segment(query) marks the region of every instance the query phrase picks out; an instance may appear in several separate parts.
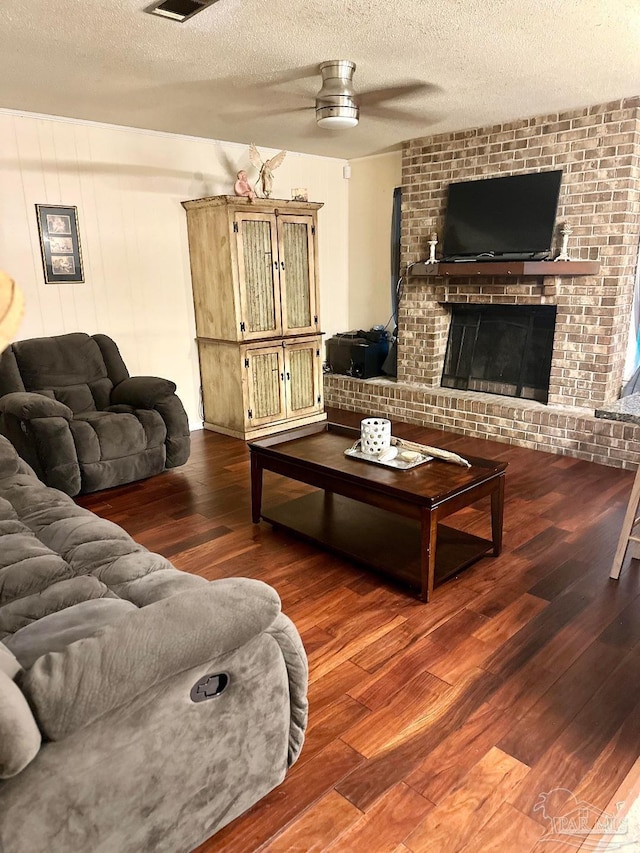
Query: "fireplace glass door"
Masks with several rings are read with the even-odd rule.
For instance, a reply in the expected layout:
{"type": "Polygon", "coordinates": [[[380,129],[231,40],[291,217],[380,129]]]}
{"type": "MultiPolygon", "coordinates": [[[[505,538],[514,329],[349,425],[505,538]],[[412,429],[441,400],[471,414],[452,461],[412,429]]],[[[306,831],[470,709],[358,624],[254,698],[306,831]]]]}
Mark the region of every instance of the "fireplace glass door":
{"type": "Polygon", "coordinates": [[[462,390],[472,390],[547,402],[552,355],[556,313],[556,306],[452,305],[452,316],[442,378],[442,386],[462,390]]]}

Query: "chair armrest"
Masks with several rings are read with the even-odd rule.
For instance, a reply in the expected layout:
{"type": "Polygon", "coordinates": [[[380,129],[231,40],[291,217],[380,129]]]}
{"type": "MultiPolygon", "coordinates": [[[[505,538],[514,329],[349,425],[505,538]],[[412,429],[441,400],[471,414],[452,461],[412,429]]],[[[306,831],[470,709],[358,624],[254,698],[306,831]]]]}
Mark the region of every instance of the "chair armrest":
{"type": "Polygon", "coordinates": [[[280,600],[275,590],[262,582],[243,578],[232,578],[212,582],[206,586],[158,601],[120,618],[91,636],[74,642],[61,651],[46,654],[20,676],[20,685],[32,708],[40,729],[52,740],[61,739],[174,675],[235,650],[266,630],[280,614],[280,600]]]}
{"type": "Polygon", "coordinates": [[[158,401],[175,393],[176,385],[172,381],[156,377],[138,376],[125,379],[113,388],[111,394],[111,404],[127,404],[136,408],[153,408],[158,401]]]}
{"type": "Polygon", "coordinates": [[[0,397],[0,413],[12,415],[22,420],[30,420],[35,418],[62,417],[69,421],[73,419],[73,412],[69,407],[62,403],[45,395],[34,392],[13,392],[0,397]]]}
{"type": "Polygon", "coordinates": [[[266,632],[274,637],[279,645],[287,668],[289,679],[290,721],[288,760],[289,767],[297,760],[303,745],[304,741],[308,715],[308,700],[307,696],[308,680],[308,661],[302,641],[296,628],[289,618],[281,612],[266,632]]]}

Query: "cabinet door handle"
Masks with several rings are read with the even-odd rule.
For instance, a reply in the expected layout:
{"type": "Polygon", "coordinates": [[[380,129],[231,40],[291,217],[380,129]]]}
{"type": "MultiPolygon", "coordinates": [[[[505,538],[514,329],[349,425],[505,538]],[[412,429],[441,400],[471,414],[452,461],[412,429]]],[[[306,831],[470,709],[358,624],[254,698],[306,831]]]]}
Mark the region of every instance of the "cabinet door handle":
{"type": "Polygon", "coordinates": [[[284,271],[285,267],[285,265],[284,261],[281,261],[280,264],[280,269],[284,271]]]}
{"type": "Polygon", "coordinates": [[[282,372],[281,371],[280,376],[282,381],[284,381],[284,373],[282,372]]]}
{"type": "Polygon", "coordinates": [[[276,260],[272,263],[274,263],[274,269],[277,270],[278,270],[278,261],[276,260]]]}
{"type": "Polygon", "coordinates": [[[287,380],[290,380],[291,376],[290,378],[290,373],[288,372],[287,371],[286,376],[287,380]]]}

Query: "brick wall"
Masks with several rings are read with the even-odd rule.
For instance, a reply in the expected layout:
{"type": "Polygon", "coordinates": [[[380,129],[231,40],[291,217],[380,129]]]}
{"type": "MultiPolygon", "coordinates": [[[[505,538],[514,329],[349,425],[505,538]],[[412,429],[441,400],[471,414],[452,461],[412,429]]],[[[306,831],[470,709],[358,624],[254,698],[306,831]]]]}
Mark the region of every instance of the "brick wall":
{"type": "Polygon", "coordinates": [[[439,386],[450,317],[444,303],[470,301],[556,304],[558,309],[549,401],[551,405],[593,407],[617,399],[621,386],[640,232],[640,99],[636,98],[559,114],[536,117],[494,126],[409,141],[403,150],[403,205],[402,258],[405,265],[427,256],[429,234],[435,230],[442,235],[448,184],[457,181],[562,168],[563,174],[557,221],[571,225],[570,252],[575,259],[598,259],[601,264],[599,276],[590,278],[560,278],[532,284],[531,279],[456,278],[455,283],[408,277],[399,311],[399,380],[439,386]]]}
{"type": "Polygon", "coordinates": [[[599,275],[592,277],[532,279],[473,277],[449,279],[406,277],[399,312],[398,380],[358,380],[329,375],[325,376],[325,397],[328,405],[439,426],[466,434],[489,437],[628,468],[639,461],[640,427],[595,419],[593,409],[618,398],[622,380],[640,234],[640,98],[635,98],[563,113],[535,117],[494,126],[412,140],[403,147],[402,268],[428,256],[428,239],[433,230],[442,235],[448,184],[457,181],[562,168],[563,176],[557,218],[558,227],[565,222],[573,229],[568,248],[572,258],[600,261],[599,275]],[[478,302],[557,305],[557,316],[548,405],[439,388],[450,320],[449,303],[478,302]]]}

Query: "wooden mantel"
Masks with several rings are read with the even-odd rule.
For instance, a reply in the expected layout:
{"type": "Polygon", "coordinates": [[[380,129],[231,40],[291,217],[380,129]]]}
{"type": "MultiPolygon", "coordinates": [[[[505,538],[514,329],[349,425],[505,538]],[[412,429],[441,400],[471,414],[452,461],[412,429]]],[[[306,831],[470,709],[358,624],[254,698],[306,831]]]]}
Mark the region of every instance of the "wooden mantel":
{"type": "Polygon", "coordinates": [[[601,264],[597,261],[489,261],[487,262],[429,263],[419,262],[410,267],[408,274],[416,277],[431,276],[451,277],[488,276],[498,276],[521,277],[525,276],[542,277],[556,277],[589,276],[597,275],[601,264]]]}

